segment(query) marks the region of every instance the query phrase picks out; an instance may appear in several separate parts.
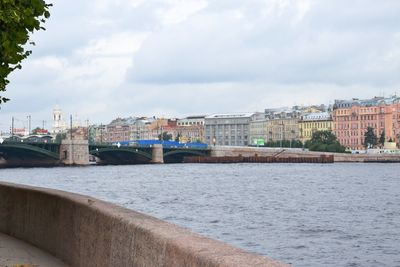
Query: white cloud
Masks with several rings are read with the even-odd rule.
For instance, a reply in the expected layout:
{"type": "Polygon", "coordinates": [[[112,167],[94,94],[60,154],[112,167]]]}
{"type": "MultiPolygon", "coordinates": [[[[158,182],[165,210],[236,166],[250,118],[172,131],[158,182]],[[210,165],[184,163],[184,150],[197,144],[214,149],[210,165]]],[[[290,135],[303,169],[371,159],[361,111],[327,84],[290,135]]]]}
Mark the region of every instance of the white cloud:
{"type": "Polygon", "coordinates": [[[67,113],[78,113],[81,118],[105,123],[116,116],[151,115],[173,116],[219,112],[261,110],[270,106],[315,103],[332,101],[336,98],[365,97],[393,93],[400,88],[400,38],[399,23],[400,2],[396,0],[377,1],[373,0],[346,1],[342,0],[187,0],[82,0],[73,4],[67,1],[55,0],[51,18],[46,24],[47,31],[36,33],[33,37],[37,45],[33,49],[33,55],[23,63],[23,69],[12,73],[7,95],[12,101],[1,107],[0,128],[8,128],[11,115],[24,118],[27,114],[50,121],[52,108],[57,102],[67,113]]]}
{"type": "Polygon", "coordinates": [[[167,2],[169,3],[169,7],[165,8],[161,8],[156,11],[161,20],[165,24],[175,24],[180,23],[184,21],[197,12],[207,6],[207,1],[201,0],[171,0],[167,2]]]}

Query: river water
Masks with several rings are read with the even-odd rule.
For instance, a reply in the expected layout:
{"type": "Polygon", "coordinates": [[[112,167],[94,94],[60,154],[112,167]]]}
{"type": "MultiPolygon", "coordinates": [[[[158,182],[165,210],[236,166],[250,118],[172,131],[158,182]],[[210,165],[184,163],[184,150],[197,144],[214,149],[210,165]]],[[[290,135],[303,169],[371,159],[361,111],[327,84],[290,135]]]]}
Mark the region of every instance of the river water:
{"type": "Polygon", "coordinates": [[[252,252],[267,256],[297,266],[400,266],[400,164],[208,164],[173,164],[167,165],[96,166],[69,168],[36,168],[0,169],[0,181],[4,181],[59,189],[89,195],[133,209],[188,228],[196,232],[231,244],[252,252]]]}

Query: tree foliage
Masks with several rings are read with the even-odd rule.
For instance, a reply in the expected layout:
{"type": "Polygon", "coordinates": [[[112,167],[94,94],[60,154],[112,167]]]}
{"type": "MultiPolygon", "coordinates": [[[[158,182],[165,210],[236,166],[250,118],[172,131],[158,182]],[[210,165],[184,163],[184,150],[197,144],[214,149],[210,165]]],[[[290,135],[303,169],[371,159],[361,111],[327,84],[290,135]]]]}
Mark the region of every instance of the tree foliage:
{"type": "Polygon", "coordinates": [[[364,135],[364,146],[367,148],[372,147],[377,145],[378,141],[378,139],[375,133],[373,128],[372,127],[368,127],[364,135]]]}
{"type": "MultiPolygon", "coordinates": [[[[25,45],[29,42],[32,46],[35,42],[29,41],[30,34],[39,30],[44,30],[43,24],[50,15],[48,10],[51,4],[46,4],[44,0],[0,0],[0,92],[4,92],[9,81],[7,78],[10,73],[16,69],[21,69],[21,62],[31,54],[31,50],[26,50],[25,45]]],[[[0,104],[10,100],[0,95],[0,104]]]]}
{"type": "Polygon", "coordinates": [[[38,134],[39,134],[39,132],[43,129],[39,127],[34,128],[31,132],[31,133],[35,135],[38,134]]]}
{"type": "Polygon", "coordinates": [[[385,134],[385,130],[383,130],[381,134],[379,140],[379,144],[380,142],[381,146],[384,146],[385,140],[386,142],[385,134]]]}
{"type": "Polygon", "coordinates": [[[310,151],[317,151],[334,152],[338,152],[342,153],[345,152],[345,147],[341,145],[332,131],[328,130],[324,130],[322,131],[318,131],[314,132],[310,141],[306,142],[306,147],[308,147],[310,151]]]}
{"type": "Polygon", "coordinates": [[[55,142],[57,143],[61,143],[61,141],[66,139],[67,136],[66,135],[68,134],[64,133],[59,133],[56,135],[55,142]]]}
{"type": "Polygon", "coordinates": [[[175,138],[175,141],[178,142],[180,141],[181,135],[179,132],[175,138]]]}
{"type": "Polygon", "coordinates": [[[172,134],[170,134],[167,132],[163,132],[161,136],[161,134],[158,135],[158,139],[162,141],[168,141],[172,140],[172,134]]]}
{"type": "Polygon", "coordinates": [[[264,146],[267,147],[281,147],[290,148],[288,147],[295,148],[301,148],[303,147],[303,143],[299,140],[282,140],[282,143],[280,140],[276,141],[268,140],[270,141],[266,142],[264,146]]]}

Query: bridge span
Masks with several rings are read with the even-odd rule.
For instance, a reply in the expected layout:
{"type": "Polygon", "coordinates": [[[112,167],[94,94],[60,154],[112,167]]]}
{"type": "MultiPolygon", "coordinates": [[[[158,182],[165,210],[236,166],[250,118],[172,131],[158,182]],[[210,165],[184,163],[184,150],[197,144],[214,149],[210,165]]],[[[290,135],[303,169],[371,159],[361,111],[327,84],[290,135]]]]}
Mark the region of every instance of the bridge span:
{"type": "Polygon", "coordinates": [[[182,163],[185,156],[206,156],[210,154],[210,148],[199,148],[187,146],[178,147],[168,146],[164,146],[161,144],[147,145],[124,145],[126,146],[118,145],[98,144],[89,145],[89,154],[96,157],[99,164],[123,164],[158,163],[182,163]]]}
{"type": "Polygon", "coordinates": [[[114,144],[99,143],[89,144],[87,140],[71,140],[67,139],[59,142],[45,141],[31,141],[17,140],[5,141],[0,144],[0,167],[23,167],[46,166],[57,166],[90,165],[89,158],[95,159],[97,164],[109,164],[113,165],[130,164],[165,163],[182,163],[185,156],[209,156],[211,152],[210,148],[206,147],[194,147],[182,145],[178,147],[174,146],[164,146],[160,144],[147,145],[129,144],[122,145],[118,143],[114,144]]]}

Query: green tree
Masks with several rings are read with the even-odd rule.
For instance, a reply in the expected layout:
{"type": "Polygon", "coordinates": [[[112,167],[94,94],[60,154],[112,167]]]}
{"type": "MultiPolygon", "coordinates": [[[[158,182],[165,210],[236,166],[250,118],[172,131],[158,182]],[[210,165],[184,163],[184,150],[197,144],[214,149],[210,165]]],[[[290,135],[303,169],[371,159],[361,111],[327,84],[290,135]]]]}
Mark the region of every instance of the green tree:
{"type": "Polygon", "coordinates": [[[381,146],[384,146],[385,140],[386,142],[385,135],[385,130],[383,130],[381,134],[379,140],[379,144],[380,142],[381,146]]]}
{"type": "MultiPolygon", "coordinates": [[[[25,46],[28,42],[31,33],[38,30],[44,30],[43,24],[50,15],[48,10],[51,4],[46,4],[44,0],[0,0],[0,92],[4,92],[9,81],[7,78],[10,73],[16,69],[21,69],[21,62],[31,54],[32,50],[26,50],[25,46]]],[[[0,95],[0,104],[9,100],[9,99],[0,95]]],[[[30,41],[29,44],[34,45],[34,42],[30,41]]]]}
{"type": "Polygon", "coordinates": [[[66,133],[59,133],[56,135],[55,142],[57,143],[61,143],[61,141],[66,139],[66,133]]]}
{"type": "Polygon", "coordinates": [[[377,145],[378,138],[377,137],[375,133],[373,128],[372,127],[368,127],[367,130],[364,135],[364,146],[367,148],[372,147],[377,145]]]}
{"type": "Polygon", "coordinates": [[[329,145],[329,144],[333,144],[338,141],[337,140],[336,136],[332,133],[332,131],[325,130],[323,131],[317,131],[313,133],[311,140],[311,144],[316,143],[321,143],[329,145]]]}
{"type": "Polygon", "coordinates": [[[179,142],[181,137],[181,135],[182,134],[178,133],[175,139],[176,142],[179,142]]]}
{"type": "Polygon", "coordinates": [[[274,147],[297,148],[302,148],[303,146],[302,142],[299,140],[285,140],[279,141],[281,140],[276,141],[270,140],[263,145],[266,147],[274,147]]]}
{"type": "Polygon", "coordinates": [[[36,135],[37,134],[43,129],[39,127],[37,127],[32,130],[32,134],[36,135]]]}
{"type": "Polygon", "coordinates": [[[163,132],[161,136],[161,133],[159,136],[158,134],[158,139],[164,141],[168,141],[172,140],[172,134],[168,134],[168,132],[163,132]]]}
{"type": "Polygon", "coordinates": [[[328,130],[325,130],[321,131],[317,131],[313,133],[311,140],[307,141],[306,143],[306,147],[308,147],[310,151],[317,151],[334,152],[338,152],[342,153],[345,152],[345,147],[341,145],[332,131],[328,130]]]}

